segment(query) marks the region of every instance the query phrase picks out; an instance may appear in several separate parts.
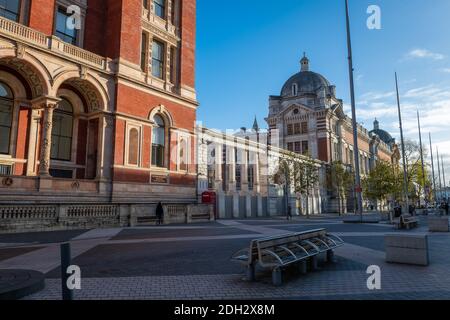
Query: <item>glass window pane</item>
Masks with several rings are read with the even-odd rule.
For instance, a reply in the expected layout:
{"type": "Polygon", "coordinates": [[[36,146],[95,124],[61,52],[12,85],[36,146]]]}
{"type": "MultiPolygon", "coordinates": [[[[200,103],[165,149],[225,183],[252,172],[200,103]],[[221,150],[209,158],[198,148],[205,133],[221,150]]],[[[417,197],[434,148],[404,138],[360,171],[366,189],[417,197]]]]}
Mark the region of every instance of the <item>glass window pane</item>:
{"type": "Polygon", "coordinates": [[[11,127],[12,117],[12,108],[8,106],[3,106],[0,102],[0,126],[11,127]]]}
{"type": "Polygon", "coordinates": [[[58,159],[59,141],[59,136],[52,135],[51,150],[51,159],[58,159]]]}
{"type": "Polygon", "coordinates": [[[152,46],[152,72],[153,76],[160,78],[163,78],[164,52],[164,45],[161,43],[157,41],[153,41],[152,46]]]}
{"type": "Polygon", "coordinates": [[[56,23],[56,30],[62,33],[63,34],[65,33],[66,27],[67,16],[61,12],[59,11],[57,12],[56,23]]]}
{"type": "Polygon", "coordinates": [[[72,29],[67,27],[67,19],[71,19],[69,14],[66,13],[64,9],[60,8],[57,12],[56,23],[56,28],[55,32],[58,37],[59,37],[64,41],[72,44],[76,44],[77,32],[78,31],[74,28],[72,29]]]}
{"type": "Polygon", "coordinates": [[[153,136],[152,143],[156,145],[164,146],[165,144],[165,132],[164,128],[158,128],[160,127],[153,129],[153,136]]]}
{"type": "Polygon", "coordinates": [[[56,114],[54,114],[53,119],[52,131],[52,135],[57,135],[59,136],[61,131],[61,127],[62,117],[60,115],[56,114]]]}
{"type": "Polygon", "coordinates": [[[159,17],[164,19],[165,17],[165,0],[154,0],[155,14],[159,17]]]}
{"type": "Polygon", "coordinates": [[[68,162],[71,158],[71,139],[69,138],[64,137],[60,137],[59,142],[58,159],[63,160],[67,160],[68,162]]]}
{"type": "Polygon", "coordinates": [[[10,134],[10,129],[7,127],[1,127],[0,125],[0,153],[4,154],[8,154],[9,152],[10,134]]]}
{"type": "Polygon", "coordinates": [[[12,93],[9,87],[1,83],[0,84],[0,97],[8,98],[12,98],[12,93]]]}
{"type": "Polygon", "coordinates": [[[2,16],[6,18],[17,22],[19,19],[19,8],[20,8],[19,4],[19,0],[0,0],[0,16],[2,16]]]}
{"type": "Polygon", "coordinates": [[[72,137],[72,125],[73,121],[72,116],[68,115],[63,115],[62,117],[61,126],[61,130],[60,132],[61,136],[68,137],[72,137]]]}
{"type": "Polygon", "coordinates": [[[73,135],[73,109],[70,103],[66,100],[62,100],[59,104],[53,115],[52,141],[51,152],[51,158],[57,160],[61,160],[70,161],[71,159],[72,133],[73,135]]]}
{"type": "Polygon", "coordinates": [[[57,110],[60,111],[64,111],[69,113],[73,113],[73,108],[69,101],[63,99],[58,103],[58,107],[57,110]]]}

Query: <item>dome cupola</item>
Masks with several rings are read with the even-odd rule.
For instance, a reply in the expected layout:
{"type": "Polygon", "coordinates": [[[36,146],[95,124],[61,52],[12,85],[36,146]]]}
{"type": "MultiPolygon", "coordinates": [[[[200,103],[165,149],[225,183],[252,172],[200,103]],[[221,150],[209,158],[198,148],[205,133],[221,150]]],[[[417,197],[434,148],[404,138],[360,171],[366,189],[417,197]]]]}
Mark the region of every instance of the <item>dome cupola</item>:
{"type": "Polygon", "coordinates": [[[310,71],[310,61],[305,54],[300,62],[301,66],[301,71],[290,78],[284,85],[281,92],[281,97],[289,97],[293,96],[293,92],[295,92],[295,95],[316,94],[321,89],[325,90],[325,94],[329,94],[334,95],[334,91],[328,80],[320,74],[310,71]]]}

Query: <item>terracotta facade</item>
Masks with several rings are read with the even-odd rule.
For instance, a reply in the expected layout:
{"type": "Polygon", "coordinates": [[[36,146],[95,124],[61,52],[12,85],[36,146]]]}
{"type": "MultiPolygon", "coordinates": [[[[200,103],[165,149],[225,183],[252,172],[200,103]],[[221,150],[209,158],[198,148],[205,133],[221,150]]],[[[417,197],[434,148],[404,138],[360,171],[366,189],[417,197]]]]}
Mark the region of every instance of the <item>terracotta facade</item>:
{"type": "Polygon", "coordinates": [[[2,136],[2,145],[8,144],[0,155],[0,202],[44,200],[50,202],[72,201],[99,202],[139,202],[196,203],[195,127],[197,104],[195,88],[195,22],[196,0],[165,0],[163,8],[156,8],[153,1],[130,0],[23,0],[16,16],[0,17],[0,86],[11,93],[0,96],[5,123],[2,130],[9,133],[2,136]],[[78,20],[81,28],[67,29],[70,22],[75,25],[78,20]],[[75,5],[80,14],[75,16],[69,9],[75,5]],[[61,24],[61,18],[69,24],[61,24]]]}

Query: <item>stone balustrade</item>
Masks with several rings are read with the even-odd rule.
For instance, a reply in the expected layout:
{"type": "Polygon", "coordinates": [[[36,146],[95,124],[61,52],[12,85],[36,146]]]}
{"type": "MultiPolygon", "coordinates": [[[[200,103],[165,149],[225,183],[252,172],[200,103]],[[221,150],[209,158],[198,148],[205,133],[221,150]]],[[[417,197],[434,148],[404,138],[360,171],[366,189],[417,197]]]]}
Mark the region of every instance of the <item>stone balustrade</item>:
{"type": "Polygon", "coordinates": [[[2,17],[0,17],[0,33],[12,39],[20,41],[29,45],[49,50],[56,54],[64,56],[76,61],[81,62],[98,69],[106,70],[108,67],[108,59],[76,46],[67,43],[55,36],[48,36],[45,34],[23,25],[2,17]]]}
{"type": "MultiPolygon", "coordinates": [[[[101,228],[110,227],[126,227],[138,225],[138,218],[150,218],[155,217],[156,204],[72,204],[68,204],[53,204],[31,205],[27,204],[7,205],[0,204],[0,233],[9,233],[64,230],[101,228]]],[[[165,214],[164,219],[164,224],[183,223],[188,223],[202,221],[214,221],[214,213],[213,206],[198,204],[169,204],[164,206],[164,210],[165,214]]]]}

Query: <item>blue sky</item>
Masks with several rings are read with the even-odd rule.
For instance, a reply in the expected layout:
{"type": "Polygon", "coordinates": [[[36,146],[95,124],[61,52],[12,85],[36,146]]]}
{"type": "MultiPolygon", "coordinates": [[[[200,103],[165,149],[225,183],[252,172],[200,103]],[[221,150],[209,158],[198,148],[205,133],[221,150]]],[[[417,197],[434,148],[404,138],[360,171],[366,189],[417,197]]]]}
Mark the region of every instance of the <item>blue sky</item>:
{"type": "MultiPolygon", "coordinates": [[[[267,127],[264,118],[268,115],[268,95],[278,95],[284,82],[300,69],[299,62],[304,50],[311,61],[311,69],[324,75],[329,81],[337,86],[337,96],[343,100],[347,110],[350,103],[349,95],[344,0],[282,0],[278,1],[258,0],[242,0],[233,2],[212,0],[197,0],[197,90],[201,105],[197,118],[208,127],[222,129],[236,129],[242,126],[251,127],[256,114],[261,127],[267,127]]],[[[398,119],[396,111],[394,72],[398,71],[406,138],[418,139],[416,113],[417,107],[421,111],[424,139],[430,130],[437,144],[450,163],[450,43],[448,34],[450,30],[450,0],[350,0],[350,9],[357,97],[358,121],[371,130],[375,116],[379,119],[382,127],[398,138],[398,119]],[[369,5],[377,5],[381,8],[382,30],[369,30],[366,25],[368,15],[366,11],[369,5]]]]}

